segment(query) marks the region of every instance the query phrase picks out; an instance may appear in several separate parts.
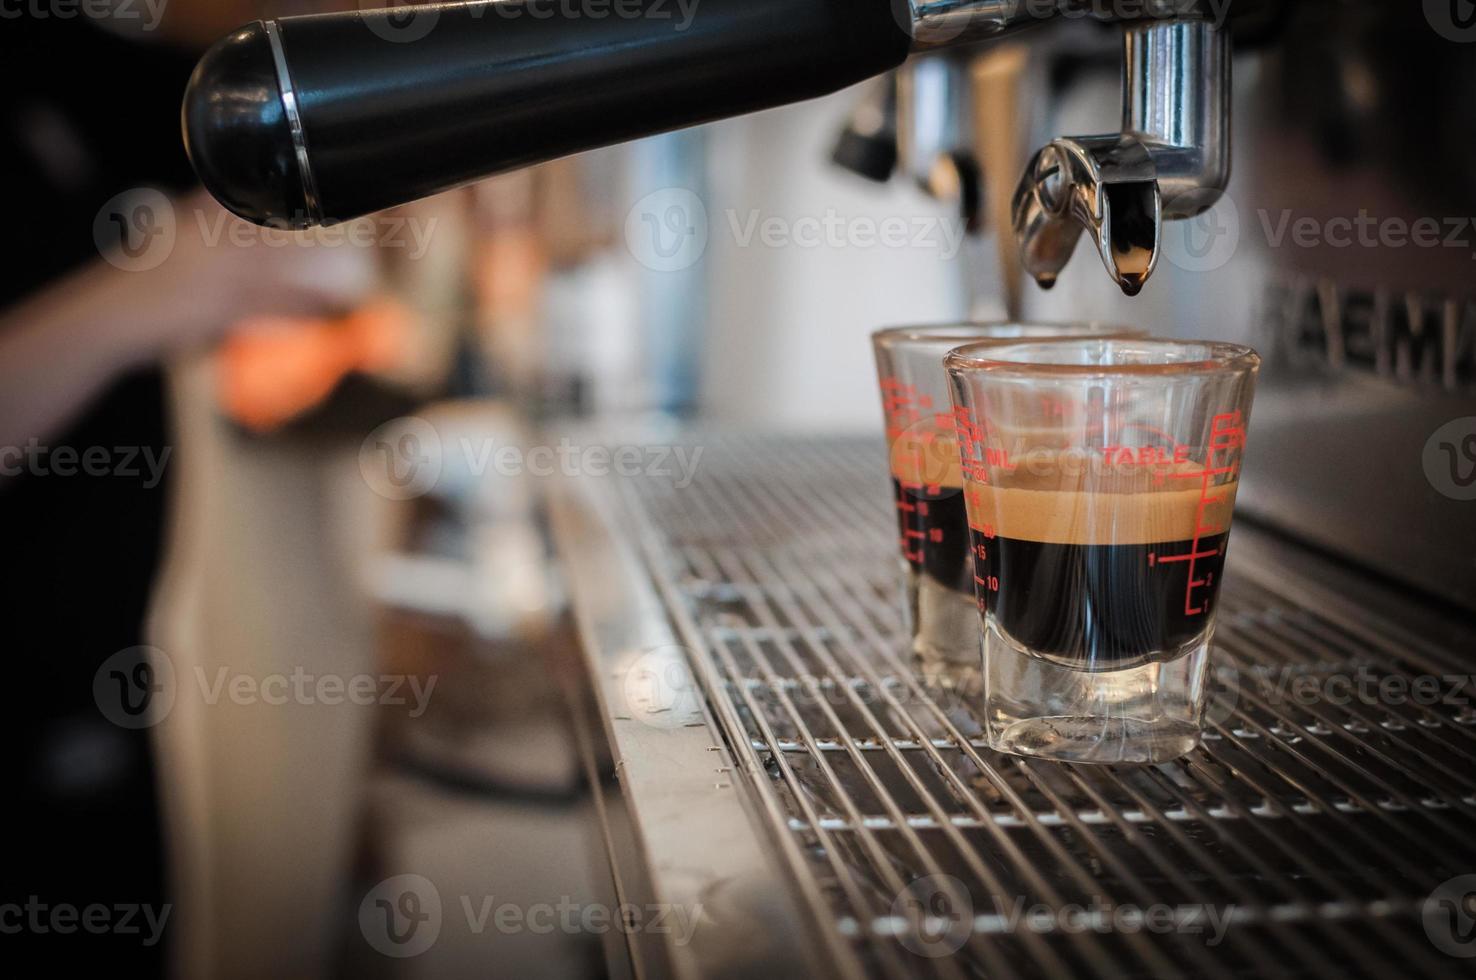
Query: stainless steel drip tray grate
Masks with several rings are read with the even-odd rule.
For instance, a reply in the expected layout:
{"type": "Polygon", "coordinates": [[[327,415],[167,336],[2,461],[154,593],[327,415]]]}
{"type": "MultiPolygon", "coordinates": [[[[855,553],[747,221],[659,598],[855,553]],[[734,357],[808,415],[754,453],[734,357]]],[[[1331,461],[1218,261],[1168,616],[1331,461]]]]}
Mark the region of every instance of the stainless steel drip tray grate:
{"type": "Polygon", "coordinates": [[[1237,528],[1217,633],[1218,689],[1203,746],[1179,762],[1151,768],[1056,765],[998,755],[983,748],[970,694],[978,676],[920,677],[908,658],[894,576],[893,526],[881,449],[870,441],[709,440],[697,481],[682,490],[655,479],[622,484],[623,505],[642,532],[645,557],[729,743],[781,853],[792,855],[791,879],[842,975],[1274,975],[1456,973],[1464,963],[1442,947],[1441,920],[1421,913],[1442,883],[1476,871],[1476,716],[1453,678],[1472,672],[1460,659],[1393,620],[1358,611],[1365,595],[1331,595],[1326,583],[1282,563],[1283,545],[1249,528],[1237,528]]]}

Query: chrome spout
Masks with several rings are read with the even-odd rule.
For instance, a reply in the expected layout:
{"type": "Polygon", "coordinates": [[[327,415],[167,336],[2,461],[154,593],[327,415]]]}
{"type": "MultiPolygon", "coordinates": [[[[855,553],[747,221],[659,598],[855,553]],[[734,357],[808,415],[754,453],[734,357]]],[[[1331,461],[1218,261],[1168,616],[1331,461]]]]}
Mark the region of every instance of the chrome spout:
{"type": "Polygon", "coordinates": [[[1228,33],[1200,20],[1133,25],[1124,30],[1123,131],[1114,135],[1059,138],[1034,154],[1013,198],[1012,218],[1025,269],[1043,288],[1050,288],[1068,262],[1083,231],[1089,233],[1108,272],[1127,295],[1136,295],[1156,268],[1161,250],[1162,221],[1194,217],[1215,204],[1229,180],[1230,57],[1228,33]]]}

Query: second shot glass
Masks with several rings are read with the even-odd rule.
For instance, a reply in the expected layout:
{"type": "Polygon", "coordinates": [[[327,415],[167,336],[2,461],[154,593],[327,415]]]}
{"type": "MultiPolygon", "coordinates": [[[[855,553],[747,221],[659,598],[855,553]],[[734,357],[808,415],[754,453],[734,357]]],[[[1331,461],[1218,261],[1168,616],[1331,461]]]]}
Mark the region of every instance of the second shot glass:
{"type": "Polygon", "coordinates": [[[973,572],[958,445],[944,357],[960,345],[1001,344],[1057,338],[1143,336],[1142,332],[1119,326],[1089,323],[1032,323],[1003,321],[892,328],[874,332],[872,338],[883,406],[912,653],[925,664],[979,665],[980,641],[975,608],[973,572]]]}

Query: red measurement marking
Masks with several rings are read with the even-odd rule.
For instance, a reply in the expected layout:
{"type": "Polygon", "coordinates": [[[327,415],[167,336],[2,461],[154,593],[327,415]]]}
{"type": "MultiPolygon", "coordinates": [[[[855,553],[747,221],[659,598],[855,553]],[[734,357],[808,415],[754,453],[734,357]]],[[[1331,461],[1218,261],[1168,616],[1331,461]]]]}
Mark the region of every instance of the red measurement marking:
{"type": "MultiPolygon", "coordinates": [[[[1184,588],[1184,615],[1199,615],[1207,605],[1194,605],[1194,590],[1209,586],[1213,576],[1196,577],[1194,566],[1200,558],[1214,558],[1224,552],[1224,544],[1209,552],[1200,552],[1200,536],[1208,531],[1221,533],[1221,529],[1204,524],[1204,509],[1222,498],[1210,492],[1209,480],[1219,475],[1234,472],[1238,462],[1230,455],[1215,460],[1216,453],[1233,453],[1246,443],[1246,429],[1240,420],[1240,412],[1228,412],[1209,421],[1209,455],[1200,474],[1200,491],[1199,508],[1194,515],[1194,540],[1190,543],[1188,583],[1184,588]]],[[[1182,561],[1178,557],[1171,561],[1182,561]]]]}
{"type": "Polygon", "coordinates": [[[1236,449],[1244,447],[1245,434],[1240,411],[1215,416],[1212,420],[1210,451],[1236,449]]]}
{"type": "Polygon", "coordinates": [[[919,398],[914,386],[902,383],[894,377],[881,378],[880,386],[882,390],[884,411],[887,423],[889,440],[894,442],[921,417],[920,408],[931,404],[929,400],[919,398]]]}
{"type": "Polygon", "coordinates": [[[1153,553],[1149,554],[1150,564],[1165,564],[1183,561],[1192,561],[1202,558],[1214,557],[1220,554],[1219,549],[1204,551],[1195,551],[1190,553],[1165,556],[1157,556],[1153,553]]]}
{"type": "Polygon", "coordinates": [[[1216,476],[1236,472],[1238,462],[1233,456],[1216,459],[1216,453],[1231,454],[1244,446],[1244,431],[1239,411],[1215,416],[1212,420],[1208,457],[1203,468],[1194,472],[1169,474],[1176,478],[1198,478],[1201,482],[1201,491],[1197,505],[1194,536],[1188,554],[1163,556],[1149,553],[1150,567],[1173,562],[1188,561],[1184,611],[1187,616],[1202,614],[1208,607],[1203,603],[1195,605],[1195,590],[1211,586],[1213,574],[1201,578],[1196,575],[1197,560],[1216,557],[1224,553],[1224,542],[1214,549],[1201,550],[1201,537],[1206,533],[1223,534],[1224,528],[1207,525],[1204,519],[1207,507],[1222,500],[1222,495],[1211,494],[1211,480],[1216,476]]]}
{"type": "Polygon", "coordinates": [[[1188,462],[1191,450],[1190,446],[1174,444],[1171,449],[1157,446],[1132,447],[1113,445],[1102,447],[1103,461],[1110,465],[1132,467],[1163,466],[1188,462]]]}
{"type": "Polygon", "coordinates": [[[1191,479],[1233,473],[1238,468],[1234,465],[1184,472],[1178,472],[1166,474],[1173,478],[1191,479]]]}
{"type": "Polygon", "coordinates": [[[988,471],[984,464],[972,459],[961,460],[961,471],[970,480],[980,483],[989,483],[988,471]]]}
{"type": "Polygon", "coordinates": [[[971,530],[979,533],[987,539],[992,540],[995,538],[995,532],[993,526],[987,523],[982,525],[978,525],[970,523],[971,530]]]}
{"type": "Polygon", "coordinates": [[[960,439],[971,444],[979,441],[983,438],[984,428],[982,423],[976,423],[968,409],[964,407],[955,407],[953,414],[954,418],[953,428],[959,435],[960,439]]]}

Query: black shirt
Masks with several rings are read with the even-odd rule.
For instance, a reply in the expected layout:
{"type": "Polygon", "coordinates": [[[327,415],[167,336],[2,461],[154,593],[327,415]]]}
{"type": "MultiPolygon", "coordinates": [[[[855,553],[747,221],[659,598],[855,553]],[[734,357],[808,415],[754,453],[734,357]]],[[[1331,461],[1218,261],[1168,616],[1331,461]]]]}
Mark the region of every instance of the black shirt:
{"type": "MultiPolygon", "coordinates": [[[[5,936],[6,947],[29,946],[53,969],[102,967],[132,975],[159,974],[168,940],[148,946],[145,932],[57,930],[56,910],[104,905],[116,923],[120,906],[167,903],[150,735],[110,724],[93,697],[93,677],[114,652],[143,644],[142,621],[159,558],[170,470],[157,482],[145,466],[124,466],[123,455],[151,449],[158,460],[168,442],[160,371],[151,367],[118,380],[66,431],[40,443],[46,449],[103,447],[116,473],[103,476],[40,474],[38,466],[0,481],[0,591],[11,697],[0,716],[10,775],[21,787],[5,809],[0,902],[22,905],[21,917],[0,914],[0,927],[21,923],[21,933],[5,936]]],[[[104,202],[133,187],[185,190],[193,180],[179,138],[179,106],[193,57],[159,43],[141,43],[115,36],[79,17],[38,19],[28,15],[0,26],[0,193],[4,193],[4,275],[0,279],[0,308],[9,306],[57,277],[99,257],[92,224],[104,202]]]]}

